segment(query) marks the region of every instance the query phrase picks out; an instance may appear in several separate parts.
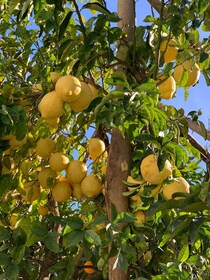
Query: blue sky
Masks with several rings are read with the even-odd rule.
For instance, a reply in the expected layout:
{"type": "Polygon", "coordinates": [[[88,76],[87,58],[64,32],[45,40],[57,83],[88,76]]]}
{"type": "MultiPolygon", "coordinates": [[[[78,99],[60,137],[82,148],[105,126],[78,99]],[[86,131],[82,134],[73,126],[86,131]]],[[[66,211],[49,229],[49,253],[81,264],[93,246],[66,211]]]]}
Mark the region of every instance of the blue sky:
{"type": "MultiPolygon", "coordinates": [[[[205,125],[208,129],[208,119],[210,119],[210,88],[206,86],[205,80],[202,74],[201,74],[199,82],[196,86],[189,88],[189,96],[186,102],[184,96],[184,89],[182,88],[177,89],[176,98],[169,101],[162,101],[163,103],[172,105],[178,108],[183,108],[185,111],[186,116],[187,113],[194,110],[196,111],[201,109],[202,113],[200,119],[205,125]]],[[[151,14],[151,9],[149,3],[145,0],[138,0],[136,6],[136,22],[137,26],[140,25],[144,25],[143,20],[146,16],[151,14]]],[[[112,12],[117,12],[117,0],[111,1],[113,0],[107,0],[107,8],[112,12]]],[[[208,145],[208,141],[206,141],[201,137],[200,137],[195,133],[192,135],[203,144],[201,145],[208,145]]],[[[209,34],[201,32],[201,37],[208,37],[209,34]]]]}

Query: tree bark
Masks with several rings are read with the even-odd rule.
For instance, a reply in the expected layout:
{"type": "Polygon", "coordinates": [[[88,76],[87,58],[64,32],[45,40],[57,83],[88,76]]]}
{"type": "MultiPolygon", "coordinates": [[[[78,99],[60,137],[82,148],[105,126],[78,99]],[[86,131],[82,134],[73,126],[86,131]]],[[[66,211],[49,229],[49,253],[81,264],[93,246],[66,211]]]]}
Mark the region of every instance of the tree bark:
{"type": "MultiPolygon", "coordinates": [[[[109,151],[108,164],[107,168],[106,177],[107,182],[105,199],[106,201],[106,206],[108,217],[111,222],[112,218],[112,205],[115,206],[118,213],[122,212],[126,212],[128,209],[128,199],[122,193],[126,191],[126,187],[123,183],[123,180],[126,180],[129,173],[130,164],[131,160],[131,145],[127,137],[122,135],[118,129],[114,128],[112,131],[112,135],[110,147],[109,151]]],[[[129,42],[134,40],[135,20],[135,6],[134,0],[118,0],[118,14],[121,20],[118,24],[119,27],[123,29],[123,30],[126,35],[125,39],[129,42]]],[[[116,261],[116,257],[112,257],[109,261],[109,280],[128,280],[129,278],[128,273],[118,268],[113,269],[114,264],[116,261]]],[[[120,228],[124,226],[124,224],[119,224],[120,228]]],[[[123,70],[120,68],[121,72],[123,70]]]]}
{"type": "MultiPolygon", "coordinates": [[[[130,160],[131,158],[130,144],[126,136],[124,138],[118,129],[114,128],[112,131],[112,137],[110,147],[108,162],[106,177],[107,181],[106,194],[105,198],[106,200],[106,207],[108,216],[111,222],[112,218],[112,204],[115,206],[118,213],[128,211],[128,199],[122,193],[126,191],[126,187],[123,183],[123,180],[126,180],[129,173],[130,160]]],[[[109,261],[109,280],[125,280],[129,279],[127,273],[122,270],[123,269],[115,268],[113,271],[113,267],[117,257],[112,257],[109,261]]],[[[120,228],[125,224],[119,224],[120,228]]]]}

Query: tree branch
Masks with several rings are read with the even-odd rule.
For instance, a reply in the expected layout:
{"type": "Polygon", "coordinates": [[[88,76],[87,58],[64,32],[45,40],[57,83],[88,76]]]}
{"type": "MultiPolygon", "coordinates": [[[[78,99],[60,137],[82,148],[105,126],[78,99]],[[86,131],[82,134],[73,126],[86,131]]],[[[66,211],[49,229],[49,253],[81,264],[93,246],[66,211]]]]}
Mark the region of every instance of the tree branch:
{"type": "Polygon", "coordinates": [[[195,139],[192,135],[188,134],[187,137],[187,138],[193,147],[194,147],[200,152],[201,158],[203,161],[208,162],[210,159],[210,153],[195,139]]]}
{"type": "MultiPolygon", "coordinates": [[[[203,136],[201,127],[198,125],[200,124],[198,124],[186,117],[185,117],[188,124],[188,126],[191,130],[195,132],[201,136],[203,136]]],[[[210,130],[207,130],[206,140],[210,141],[210,130]]]]}
{"type": "MultiPolygon", "coordinates": [[[[154,9],[159,13],[161,13],[162,5],[162,0],[147,0],[154,9]]],[[[171,1],[168,1],[168,4],[165,4],[163,8],[163,15],[166,15],[167,13],[168,8],[171,4],[171,1]]]]}

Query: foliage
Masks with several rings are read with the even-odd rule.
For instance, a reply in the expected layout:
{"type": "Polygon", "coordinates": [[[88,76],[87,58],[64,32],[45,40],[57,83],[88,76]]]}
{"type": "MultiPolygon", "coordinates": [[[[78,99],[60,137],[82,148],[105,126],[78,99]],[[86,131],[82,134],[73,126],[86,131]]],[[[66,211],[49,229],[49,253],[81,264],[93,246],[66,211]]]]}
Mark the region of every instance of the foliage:
{"type": "MultiPolygon", "coordinates": [[[[209,53],[210,47],[208,38],[200,39],[200,28],[204,31],[209,31],[210,25],[209,13],[210,7],[208,1],[187,1],[174,0],[165,17],[145,15],[144,26],[136,26],[135,41],[127,45],[124,32],[116,25],[119,20],[118,14],[109,12],[104,1],[74,1],[56,0],[10,1],[4,0],[0,6],[1,15],[0,36],[0,157],[1,161],[0,190],[1,195],[0,212],[0,279],[40,279],[50,273],[50,279],[91,279],[84,271],[84,262],[91,260],[96,270],[94,279],[108,279],[108,259],[113,256],[117,256],[114,266],[130,272],[130,279],[209,279],[210,273],[210,228],[209,161],[206,170],[200,166],[201,160],[200,151],[187,140],[189,130],[184,110],[167,105],[159,97],[159,92],[155,80],[157,72],[163,70],[166,75],[171,76],[175,66],[184,60],[191,59],[199,65],[208,85],[210,84],[209,53]],[[190,193],[180,200],[173,199],[166,201],[161,192],[154,196],[150,193],[156,186],[150,185],[141,192],[141,203],[137,205],[131,203],[128,212],[118,213],[113,204],[111,221],[107,218],[105,210],[105,200],[103,194],[93,199],[84,198],[77,200],[74,196],[66,202],[56,204],[52,197],[51,191],[54,181],[50,179],[49,188],[43,188],[39,199],[29,204],[25,203],[21,196],[24,192],[24,183],[28,181],[36,181],[39,171],[48,164],[48,159],[37,157],[35,150],[38,139],[49,137],[55,139],[57,151],[65,153],[71,159],[80,159],[87,163],[89,170],[106,179],[100,172],[102,165],[89,159],[87,152],[87,144],[92,132],[96,130],[100,132],[102,125],[107,138],[111,138],[111,130],[114,126],[127,135],[132,146],[132,160],[130,172],[133,178],[140,178],[139,167],[143,158],[154,151],[159,155],[158,166],[162,169],[167,158],[174,166],[173,177],[183,176],[191,185],[190,193]],[[55,87],[49,75],[54,71],[66,75],[71,74],[82,80],[90,82],[99,88],[99,96],[93,100],[87,109],[77,114],[73,112],[67,103],[64,106],[65,113],[56,128],[51,129],[40,116],[38,104],[43,96],[55,87]],[[157,51],[163,34],[170,38],[176,38],[179,48],[179,53],[176,61],[165,64],[163,58],[157,59],[157,51]],[[137,210],[144,210],[147,214],[146,223],[139,227],[135,227],[133,213],[137,210]],[[10,147],[8,135],[16,135],[17,140],[27,139],[26,143],[20,147],[10,147]],[[126,45],[128,51],[124,59],[117,58],[117,46],[119,42],[126,45]],[[40,205],[47,205],[49,212],[46,216],[39,216],[38,209],[40,205]],[[14,212],[18,215],[18,221],[13,227],[9,219],[14,212]],[[16,167],[7,174],[3,174],[3,167],[11,168],[13,159],[16,167]],[[42,84],[42,90],[33,91],[33,85],[42,84]],[[151,251],[151,260],[144,257],[151,251]],[[120,223],[126,224],[122,229],[120,223]]],[[[191,111],[188,116],[193,121],[201,126],[205,139],[207,130],[199,118],[200,112],[191,111]]],[[[135,189],[123,194],[129,198],[141,189],[139,185],[135,189]]],[[[166,178],[163,185],[171,179],[166,178]]]]}

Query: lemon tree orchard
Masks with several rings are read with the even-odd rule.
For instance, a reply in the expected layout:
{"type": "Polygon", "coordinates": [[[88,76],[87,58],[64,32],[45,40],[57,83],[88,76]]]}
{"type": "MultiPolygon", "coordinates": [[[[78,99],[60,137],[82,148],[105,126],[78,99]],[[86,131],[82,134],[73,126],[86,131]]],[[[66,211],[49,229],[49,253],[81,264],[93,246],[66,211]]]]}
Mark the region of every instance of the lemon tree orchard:
{"type": "Polygon", "coordinates": [[[170,279],[210,279],[210,196],[209,192],[210,156],[207,150],[190,135],[191,128],[205,139],[210,140],[209,132],[199,118],[200,112],[186,112],[182,109],[165,104],[164,100],[176,98],[177,88],[184,88],[186,99],[192,87],[196,87],[201,76],[205,77],[206,87],[210,85],[209,52],[210,48],[209,39],[205,35],[210,29],[210,5],[208,0],[179,1],[150,0],[151,14],[145,16],[143,25],[135,26],[135,18],[139,14],[134,0],[118,1],[118,12],[110,12],[107,8],[106,1],[44,0],[25,1],[3,0],[0,5],[0,190],[1,197],[0,210],[0,279],[170,279]],[[201,29],[204,35],[200,37],[201,29]]]}

